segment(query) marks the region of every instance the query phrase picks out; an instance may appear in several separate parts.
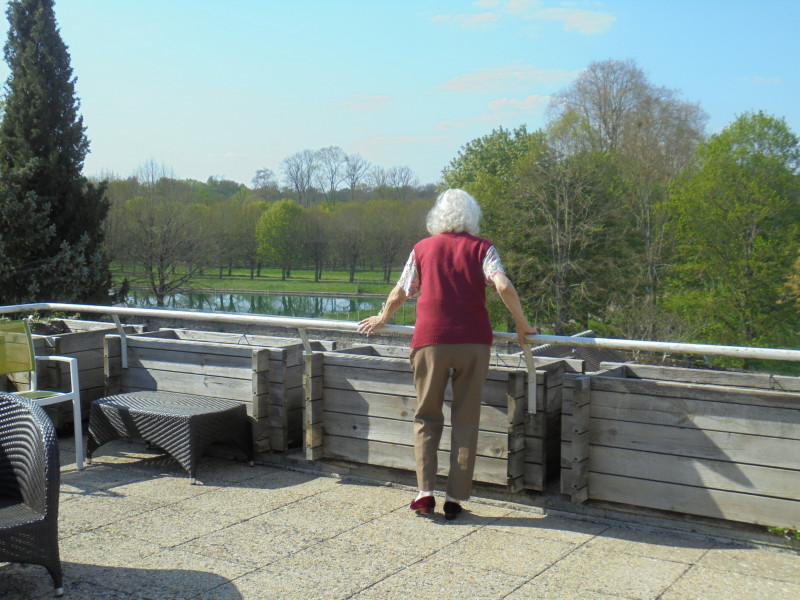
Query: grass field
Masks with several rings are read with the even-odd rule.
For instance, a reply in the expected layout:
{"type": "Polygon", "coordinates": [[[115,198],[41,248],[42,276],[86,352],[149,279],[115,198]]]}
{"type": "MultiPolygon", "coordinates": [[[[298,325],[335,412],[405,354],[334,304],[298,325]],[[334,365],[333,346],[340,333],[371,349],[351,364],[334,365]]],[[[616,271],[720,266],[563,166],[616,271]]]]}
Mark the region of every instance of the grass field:
{"type": "MultiPolygon", "coordinates": [[[[297,269],[292,271],[290,279],[281,280],[280,269],[262,269],[260,277],[250,278],[250,269],[234,268],[229,276],[227,269],[223,270],[223,277],[219,278],[219,269],[208,268],[201,274],[195,276],[187,287],[196,290],[214,290],[256,292],[298,292],[351,295],[360,294],[370,294],[387,295],[394,286],[394,281],[400,276],[400,268],[392,274],[393,284],[384,284],[382,271],[368,271],[356,273],[355,282],[349,283],[349,271],[324,271],[320,282],[314,282],[314,270],[297,269]]],[[[124,269],[117,265],[111,265],[114,284],[118,287],[126,277],[132,287],[149,287],[142,268],[138,268],[135,273],[128,266],[124,269]]]]}

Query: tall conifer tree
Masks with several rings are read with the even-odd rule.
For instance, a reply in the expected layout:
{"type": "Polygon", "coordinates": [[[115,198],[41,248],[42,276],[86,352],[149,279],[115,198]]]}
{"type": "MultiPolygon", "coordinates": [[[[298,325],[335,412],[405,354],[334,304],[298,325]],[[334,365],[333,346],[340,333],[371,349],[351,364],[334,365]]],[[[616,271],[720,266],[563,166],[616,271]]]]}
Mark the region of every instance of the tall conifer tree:
{"type": "Polygon", "coordinates": [[[102,251],[102,222],[108,210],[104,184],[94,185],[81,174],[89,145],[79,108],[69,54],[57,27],[52,0],[11,0],[6,12],[10,26],[3,54],[11,72],[5,84],[5,108],[0,130],[0,300],[6,303],[30,301],[98,301],[107,297],[110,276],[102,251]]]}

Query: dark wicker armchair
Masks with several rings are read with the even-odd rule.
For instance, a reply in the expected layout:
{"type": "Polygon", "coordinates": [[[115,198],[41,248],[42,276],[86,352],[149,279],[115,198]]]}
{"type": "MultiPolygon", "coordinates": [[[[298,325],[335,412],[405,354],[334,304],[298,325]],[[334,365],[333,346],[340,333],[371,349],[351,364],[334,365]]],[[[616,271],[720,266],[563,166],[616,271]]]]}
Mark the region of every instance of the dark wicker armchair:
{"type": "Polygon", "coordinates": [[[58,543],[58,509],[60,474],[59,452],[54,427],[42,408],[25,398],[0,391],[0,562],[11,562],[41,565],[47,568],[53,580],[56,595],[63,594],[62,573],[58,543]]]}

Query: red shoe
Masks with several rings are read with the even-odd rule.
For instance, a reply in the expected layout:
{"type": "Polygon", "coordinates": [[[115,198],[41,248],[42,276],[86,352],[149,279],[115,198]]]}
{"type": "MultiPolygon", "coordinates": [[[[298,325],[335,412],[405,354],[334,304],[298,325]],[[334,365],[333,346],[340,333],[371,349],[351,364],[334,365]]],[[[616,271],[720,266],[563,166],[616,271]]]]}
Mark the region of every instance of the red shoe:
{"type": "Polygon", "coordinates": [[[412,502],[410,506],[410,509],[415,511],[420,514],[424,515],[428,515],[433,514],[435,505],[435,496],[424,496],[412,502]]]}

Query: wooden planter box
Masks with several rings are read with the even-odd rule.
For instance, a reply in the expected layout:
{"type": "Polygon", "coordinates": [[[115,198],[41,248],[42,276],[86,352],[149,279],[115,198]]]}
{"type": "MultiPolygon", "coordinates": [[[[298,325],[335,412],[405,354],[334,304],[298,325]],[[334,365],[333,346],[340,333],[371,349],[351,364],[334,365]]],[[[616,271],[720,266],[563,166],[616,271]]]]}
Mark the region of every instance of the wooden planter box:
{"type": "Polygon", "coordinates": [[[800,522],[800,378],[756,374],[603,363],[603,371],[588,376],[569,378],[564,389],[571,388],[565,403],[562,451],[562,492],[570,494],[575,502],[591,499],[769,526],[797,526],[800,522]]]}
{"type": "MultiPolygon", "coordinates": [[[[303,345],[299,339],[261,335],[169,328],[165,328],[155,332],[149,332],[137,337],[144,337],[195,342],[266,349],[269,360],[267,367],[268,387],[265,407],[258,411],[257,421],[254,425],[256,451],[284,451],[291,447],[301,446],[303,441],[303,410],[304,406],[303,375],[304,370],[303,345]]],[[[332,341],[311,341],[312,350],[331,350],[336,346],[332,341]]]]}
{"type": "MultiPolygon", "coordinates": [[[[414,471],[413,418],[416,407],[416,396],[407,348],[397,351],[381,347],[362,347],[336,352],[321,352],[306,356],[306,453],[309,460],[328,458],[414,471]]],[[[509,490],[542,489],[546,480],[549,449],[547,411],[527,416],[527,372],[523,369],[491,367],[483,393],[478,448],[474,481],[504,486],[509,490]]],[[[540,401],[543,408],[561,394],[555,392],[563,365],[558,360],[537,372],[537,385],[541,387],[540,401]]],[[[449,390],[444,409],[446,422],[441,444],[440,474],[446,474],[449,463],[449,390]]],[[[559,428],[552,435],[557,445],[559,428]]]]}
{"type": "MultiPolygon", "coordinates": [[[[83,421],[88,420],[89,410],[92,401],[104,395],[103,352],[103,339],[105,335],[117,331],[115,323],[70,319],[53,320],[52,324],[62,329],[63,333],[43,334],[32,334],[36,356],[55,355],[73,357],[77,359],[83,421]]],[[[70,386],[69,367],[65,363],[51,363],[37,370],[40,388],[58,391],[68,391],[70,386]]],[[[44,408],[57,428],[73,424],[73,411],[69,402],[44,408]]],[[[123,325],[126,333],[141,333],[145,328],[140,325],[123,325]]],[[[16,382],[27,390],[29,381],[16,382]]]]}

